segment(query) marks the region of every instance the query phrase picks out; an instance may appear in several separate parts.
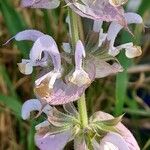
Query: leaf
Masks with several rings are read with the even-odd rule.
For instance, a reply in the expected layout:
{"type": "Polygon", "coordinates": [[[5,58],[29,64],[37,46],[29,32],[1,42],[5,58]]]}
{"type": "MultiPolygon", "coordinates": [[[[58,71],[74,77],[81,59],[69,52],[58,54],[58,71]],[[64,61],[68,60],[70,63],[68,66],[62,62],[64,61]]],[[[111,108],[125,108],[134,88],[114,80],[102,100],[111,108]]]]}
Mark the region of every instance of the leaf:
{"type": "Polygon", "coordinates": [[[21,116],[21,106],[22,108],[21,104],[16,98],[3,95],[0,95],[0,102],[4,103],[4,104],[14,112],[16,116],[20,118],[21,116]]]}
{"type": "MultiPolygon", "coordinates": [[[[115,108],[114,113],[115,111],[115,115],[119,115],[123,113],[123,109],[125,101],[127,94],[126,96],[127,89],[128,79],[127,68],[132,64],[132,60],[128,59],[122,51],[119,55],[118,59],[122,66],[123,66],[124,70],[124,71],[118,74],[117,73],[116,82],[116,101],[115,106],[116,104],[115,108]]],[[[128,33],[125,33],[125,31],[122,35],[122,42],[124,42],[130,39],[128,33]]]]}
{"type": "MultiPolygon", "coordinates": [[[[10,34],[13,36],[18,32],[24,30],[26,27],[27,29],[27,27],[23,19],[22,17],[21,19],[21,15],[16,11],[15,10],[8,2],[8,0],[3,1],[1,0],[0,3],[0,11],[1,11],[5,22],[10,34]]],[[[30,46],[25,43],[18,43],[17,41],[17,45],[19,49],[20,49],[22,54],[25,56],[27,56],[29,51],[28,52],[29,48],[29,47],[30,46]]]]}

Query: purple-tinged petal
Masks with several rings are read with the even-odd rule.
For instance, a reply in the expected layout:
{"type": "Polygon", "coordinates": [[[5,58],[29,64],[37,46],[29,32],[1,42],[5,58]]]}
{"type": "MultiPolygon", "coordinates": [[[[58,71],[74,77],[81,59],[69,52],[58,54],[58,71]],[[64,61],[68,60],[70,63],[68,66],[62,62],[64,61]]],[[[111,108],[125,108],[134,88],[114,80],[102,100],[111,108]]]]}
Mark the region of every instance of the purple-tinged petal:
{"type": "Polygon", "coordinates": [[[25,120],[30,118],[30,113],[33,111],[41,111],[45,113],[45,114],[49,114],[47,113],[52,109],[51,106],[47,105],[43,108],[43,106],[39,100],[37,99],[32,99],[28,100],[24,103],[22,107],[21,114],[22,118],[25,120]]]}
{"type": "Polygon", "coordinates": [[[127,144],[130,150],[140,150],[140,149],[137,142],[131,132],[121,123],[120,122],[117,126],[118,129],[121,134],[122,138],[123,137],[127,144]]]}
{"type": "MultiPolygon", "coordinates": [[[[127,147],[128,145],[129,150],[140,150],[140,149],[134,137],[130,131],[121,123],[118,123],[116,126],[117,129],[122,137],[126,143],[127,147]]],[[[113,116],[107,113],[100,111],[97,112],[90,117],[90,122],[94,121],[92,120],[96,121],[100,121],[109,120],[114,118],[113,116]]]]}
{"type": "Polygon", "coordinates": [[[12,39],[15,39],[17,41],[27,40],[31,41],[35,41],[40,37],[44,35],[42,32],[35,30],[25,30],[23,31],[22,31],[18,33],[13,37],[7,41],[4,45],[8,44],[12,39]]]}
{"type": "MultiPolygon", "coordinates": [[[[106,141],[105,142],[101,142],[100,144],[94,139],[92,142],[93,149],[96,150],[119,150],[118,147],[111,143],[106,141]]],[[[128,149],[127,148],[127,150],[128,150],[128,149]]]]}
{"type": "Polygon", "coordinates": [[[35,142],[37,146],[40,150],[63,150],[63,149],[65,146],[69,141],[72,135],[70,131],[65,131],[67,132],[58,133],[60,134],[50,135],[44,135],[36,134],[35,137],[35,142]]]}
{"type": "Polygon", "coordinates": [[[126,142],[123,138],[123,137],[116,133],[110,132],[111,133],[107,133],[105,137],[100,141],[100,145],[99,150],[103,150],[107,148],[107,149],[114,150],[130,150],[126,142]]]}
{"type": "Polygon", "coordinates": [[[42,54],[42,52],[46,52],[51,56],[54,67],[53,71],[50,72],[41,77],[35,81],[36,86],[37,85],[41,85],[40,84],[45,78],[49,78],[49,88],[52,88],[54,83],[56,79],[61,77],[61,60],[59,51],[57,45],[52,37],[48,35],[45,35],[41,37],[36,40],[30,52],[30,58],[31,62],[35,62],[39,60],[41,60],[42,54]]]}
{"type": "MultiPolygon", "coordinates": [[[[49,103],[51,105],[60,105],[75,101],[76,100],[80,98],[80,97],[84,92],[89,85],[90,84],[86,85],[80,87],[72,83],[68,82],[69,83],[65,83],[61,80],[59,79],[58,78],[54,84],[53,89],[49,89],[48,86],[48,81],[46,80],[42,82],[41,86],[35,86],[35,88],[34,90],[37,97],[43,101],[49,103]]],[[[87,68],[86,72],[88,72],[89,77],[91,81],[92,82],[95,78],[95,66],[92,64],[88,65],[91,67],[87,68]]]]}
{"type": "Polygon", "coordinates": [[[72,0],[65,0],[69,7],[72,9],[77,13],[83,17],[86,17],[95,20],[100,20],[109,22],[111,21],[115,21],[123,25],[124,26],[126,26],[126,22],[124,16],[123,8],[121,7],[116,7],[112,6],[109,2],[109,0],[103,0],[89,1],[91,0],[86,1],[82,1],[83,3],[78,2],[78,1],[76,2],[72,0]]]}
{"type": "Polygon", "coordinates": [[[60,0],[22,0],[21,3],[22,6],[24,7],[39,8],[49,9],[53,9],[58,7],[60,3],[60,0]]]}
{"type": "Polygon", "coordinates": [[[42,108],[41,102],[37,99],[30,99],[32,100],[28,100],[23,104],[22,108],[22,112],[21,110],[22,114],[22,118],[25,120],[30,118],[30,112],[37,110],[40,111],[42,108]]]}
{"type": "Polygon", "coordinates": [[[35,41],[40,37],[44,35],[42,32],[35,30],[26,30],[22,31],[18,33],[15,35],[15,39],[18,41],[26,40],[35,41]]]}
{"type": "Polygon", "coordinates": [[[41,60],[42,54],[42,52],[46,51],[51,57],[53,62],[54,68],[54,70],[59,70],[61,67],[61,60],[59,51],[56,43],[52,37],[48,35],[44,35],[44,36],[39,37],[35,42],[30,52],[30,60],[32,60],[34,62],[38,60],[41,60]]]}
{"type": "Polygon", "coordinates": [[[134,24],[132,23],[137,24],[142,24],[143,22],[143,20],[141,16],[137,14],[132,12],[127,12],[129,13],[125,13],[125,17],[127,21],[128,24],[134,24]]]}
{"type": "MultiPolygon", "coordinates": [[[[35,92],[36,96],[42,99],[42,101],[45,101],[51,105],[60,105],[68,103],[76,100],[80,98],[80,97],[87,87],[87,86],[78,87],[78,86],[71,83],[67,84],[66,85],[63,81],[59,80],[56,80],[55,84],[54,85],[53,90],[50,90],[47,88],[48,89],[44,88],[42,90],[42,87],[37,87],[35,88],[35,92]]],[[[46,86],[45,84],[44,86],[46,86]]]]}

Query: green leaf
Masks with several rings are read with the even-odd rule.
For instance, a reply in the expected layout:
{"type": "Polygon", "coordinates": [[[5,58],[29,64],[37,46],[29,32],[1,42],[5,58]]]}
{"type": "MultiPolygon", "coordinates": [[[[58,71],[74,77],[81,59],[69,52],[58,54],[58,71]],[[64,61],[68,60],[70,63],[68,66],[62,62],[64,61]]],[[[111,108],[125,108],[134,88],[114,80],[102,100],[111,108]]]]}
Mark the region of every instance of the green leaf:
{"type": "Polygon", "coordinates": [[[5,67],[2,65],[0,65],[0,75],[4,78],[2,79],[6,82],[5,83],[7,86],[9,90],[11,96],[16,97],[17,97],[17,95],[13,85],[11,81],[7,71],[5,67]]]}
{"type": "MultiPolygon", "coordinates": [[[[123,113],[123,109],[126,97],[127,97],[126,92],[127,92],[128,76],[127,72],[127,68],[133,64],[132,60],[127,58],[123,52],[122,51],[119,55],[118,59],[122,66],[123,66],[124,70],[123,72],[117,74],[116,81],[116,101],[115,106],[116,104],[115,108],[114,113],[115,111],[115,115],[121,115],[123,113]]],[[[122,35],[122,41],[120,42],[124,43],[127,42],[131,40],[131,37],[129,37],[129,33],[125,32],[122,35]]]]}
{"type": "Polygon", "coordinates": [[[143,16],[144,12],[149,9],[150,9],[150,1],[148,0],[142,0],[142,2],[139,8],[138,13],[143,16]]]}
{"type": "Polygon", "coordinates": [[[36,150],[34,141],[35,127],[35,123],[33,122],[31,122],[31,127],[29,131],[27,139],[28,141],[28,150],[35,150],[35,148],[36,150]]]}
{"type": "Polygon", "coordinates": [[[13,111],[13,114],[14,112],[17,117],[21,117],[20,113],[21,115],[21,109],[22,105],[18,100],[13,97],[6,96],[4,95],[0,95],[0,102],[1,102],[7,106],[7,107],[13,111]]]}
{"type": "MultiPolygon", "coordinates": [[[[13,6],[10,5],[10,3],[8,3],[8,0],[0,0],[0,11],[1,11],[5,22],[8,30],[9,30],[9,33],[13,36],[18,32],[23,30],[27,28],[27,26],[26,26],[24,21],[20,14],[16,11],[15,10],[13,7],[13,6]]],[[[27,56],[29,51],[28,51],[30,47],[29,46],[29,45],[25,43],[21,43],[17,42],[17,45],[19,49],[20,49],[22,54],[25,56],[27,56]]]]}

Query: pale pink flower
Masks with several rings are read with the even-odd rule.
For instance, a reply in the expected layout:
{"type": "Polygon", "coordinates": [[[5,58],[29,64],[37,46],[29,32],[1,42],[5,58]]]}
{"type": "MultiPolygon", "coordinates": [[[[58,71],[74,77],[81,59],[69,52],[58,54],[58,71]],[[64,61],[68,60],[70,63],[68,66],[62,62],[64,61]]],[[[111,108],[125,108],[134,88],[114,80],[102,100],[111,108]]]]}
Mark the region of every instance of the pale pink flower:
{"type": "Polygon", "coordinates": [[[39,124],[35,126],[36,131],[35,138],[35,142],[40,150],[49,150],[53,149],[58,150],[62,150],[66,145],[70,141],[74,140],[74,150],[88,150],[88,145],[87,138],[91,137],[90,138],[92,146],[94,150],[108,150],[106,149],[114,150],[140,150],[140,149],[135,139],[130,131],[120,122],[122,117],[115,118],[109,114],[101,111],[96,112],[91,116],[89,120],[89,124],[82,130],[79,114],[73,104],[71,103],[64,105],[64,109],[66,114],[59,111],[55,108],[48,105],[43,105],[40,101],[36,99],[26,101],[23,105],[22,110],[22,115],[23,119],[29,119],[30,115],[30,112],[35,111],[39,111],[39,113],[43,113],[47,116],[46,120],[39,124]]]}

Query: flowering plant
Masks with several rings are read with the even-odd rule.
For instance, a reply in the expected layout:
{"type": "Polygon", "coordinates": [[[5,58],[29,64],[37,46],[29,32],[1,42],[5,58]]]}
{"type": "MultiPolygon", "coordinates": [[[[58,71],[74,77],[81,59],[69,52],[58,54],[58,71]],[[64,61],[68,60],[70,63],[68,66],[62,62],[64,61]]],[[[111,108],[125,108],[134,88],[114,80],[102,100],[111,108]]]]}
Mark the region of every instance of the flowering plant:
{"type": "MultiPolygon", "coordinates": [[[[102,78],[123,71],[123,68],[116,57],[121,50],[125,50],[125,55],[129,58],[133,58],[142,54],[140,46],[135,46],[132,42],[119,45],[120,46],[114,46],[115,40],[120,30],[124,28],[131,33],[128,27],[129,24],[142,24],[143,22],[142,17],[135,13],[125,12],[122,6],[128,0],[94,0],[96,1],[88,0],[65,0],[66,6],[70,7],[69,12],[69,16],[67,19],[71,42],[66,43],[62,43],[62,45],[64,52],[60,52],[55,41],[51,36],[36,30],[25,30],[18,33],[12,38],[5,43],[6,45],[10,40],[14,39],[18,41],[26,40],[33,41],[33,45],[30,51],[29,59],[22,59],[22,62],[17,64],[21,73],[28,75],[33,72],[33,67],[39,66],[43,69],[35,81],[34,92],[37,99],[32,99],[25,102],[22,108],[22,119],[29,119],[31,111],[39,111],[38,116],[44,113],[46,116],[46,120],[35,127],[37,131],[35,138],[36,145],[42,150],[48,150],[52,149],[59,150],[63,149],[69,141],[74,140],[74,149],[78,150],[83,149],[92,149],[96,150],[109,149],[115,150],[119,149],[132,150],[138,150],[139,146],[131,133],[121,122],[122,116],[115,118],[108,114],[101,111],[94,113],[88,120],[85,99],[85,91],[96,78],[102,78]],[[89,33],[86,41],[80,40],[77,17],[76,13],[82,17],[93,19],[93,27],[89,33]],[[111,22],[107,32],[105,33],[102,26],[104,21],[111,22]],[[60,111],[54,107],[54,105],[63,105],[65,113],[60,111]],[[72,102],[78,101],[78,112],[72,102]]],[[[59,6],[60,2],[59,0],[22,0],[21,5],[25,7],[52,9],[59,6]]]]}

